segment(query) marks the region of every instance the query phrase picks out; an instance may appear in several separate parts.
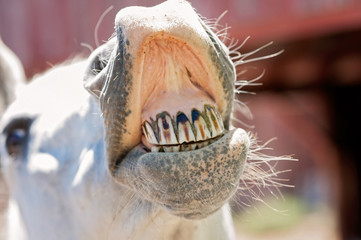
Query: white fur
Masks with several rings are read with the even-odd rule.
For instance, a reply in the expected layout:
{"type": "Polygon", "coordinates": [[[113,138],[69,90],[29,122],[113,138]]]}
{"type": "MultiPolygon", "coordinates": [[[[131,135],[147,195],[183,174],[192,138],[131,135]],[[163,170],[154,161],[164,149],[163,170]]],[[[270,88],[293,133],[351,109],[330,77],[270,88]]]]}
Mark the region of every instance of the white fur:
{"type": "MultiPolygon", "coordinates": [[[[17,116],[29,116],[35,119],[31,128],[27,154],[15,161],[5,154],[5,148],[1,149],[3,172],[11,190],[11,197],[8,214],[7,239],[11,240],[26,239],[68,239],[95,239],[134,239],[151,240],[190,239],[205,240],[234,239],[231,216],[228,205],[204,220],[187,220],[171,215],[138,197],[131,191],[112,180],[106,166],[105,155],[103,120],[98,104],[82,87],[82,77],[85,67],[84,61],[68,66],[59,67],[38,78],[25,89],[18,100],[5,115],[2,124],[17,116]]],[[[4,146],[3,136],[0,145],[4,146]]]]}

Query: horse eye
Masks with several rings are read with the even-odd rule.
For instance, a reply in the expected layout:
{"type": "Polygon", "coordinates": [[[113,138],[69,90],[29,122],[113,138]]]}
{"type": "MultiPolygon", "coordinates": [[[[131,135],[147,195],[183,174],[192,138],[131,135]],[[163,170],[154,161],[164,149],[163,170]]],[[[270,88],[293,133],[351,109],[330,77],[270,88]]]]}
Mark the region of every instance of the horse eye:
{"type": "Polygon", "coordinates": [[[15,158],[16,157],[24,150],[25,145],[27,141],[28,132],[31,124],[31,119],[27,118],[20,118],[13,120],[5,129],[3,133],[5,134],[6,142],[5,140],[6,149],[9,155],[15,158]]]}
{"type": "Polygon", "coordinates": [[[23,144],[25,143],[27,133],[26,133],[24,129],[15,129],[7,135],[6,140],[6,147],[8,154],[12,156],[15,156],[19,155],[19,154],[23,148],[23,144]]]}

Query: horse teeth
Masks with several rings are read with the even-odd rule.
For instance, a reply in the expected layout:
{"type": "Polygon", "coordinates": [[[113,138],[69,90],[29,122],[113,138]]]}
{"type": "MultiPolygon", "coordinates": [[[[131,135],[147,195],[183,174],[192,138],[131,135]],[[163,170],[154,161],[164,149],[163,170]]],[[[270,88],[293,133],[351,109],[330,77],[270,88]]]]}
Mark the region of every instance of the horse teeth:
{"type": "MultiPolygon", "coordinates": [[[[223,130],[218,122],[216,115],[214,112],[213,108],[210,106],[205,106],[205,111],[208,118],[210,122],[211,132],[211,136],[214,137],[218,136],[218,135],[222,134],[223,130]]],[[[223,124],[222,125],[223,127],[223,124]]]]}
{"type": "Polygon", "coordinates": [[[189,119],[183,112],[178,112],[177,117],[173,118],[166,112],[157,115],[156,122],[153,122],[155,129],[153,129],[152,124],[146,121],[142,124],[142,130],[146,140],[152,145],[151,150],[153,152],[170,152],[189,151],[199,149],[209,145],[216,141],[223,132],[224,130],[223,121],[219,112],[215,110],[215,108],[209,105],[205,105],[202,114],[198,109],[193,109],[191,113],[191,122],[189,119]]]}
{"type": "Polygon", "coordinates": [[[180,145],[175,145],[173,146],[163,146],[164,153],[165,152],[179,152],[180,150],[180,145]]]}
{"type": "Polygon", "coordinates": [[[160,151],[162,147],[158,146],[152,146],[151,148],[151,152],[160,152],[160,151]]]}
{"type": "Polygon", "coordinates": [[[148,142],[152,144],[158,144],[158,141],[153,130],[153,129],[148,121],[145,121],[143,125],[142,124],[142,129],[145,136],[148,142]]]}
{"type": "Polygon", "coordinates": [[[195,137],[193,132],[192,127],[187,117],[184,113],[178,113],[177,116],[177,121],[178,135],[179,143],[181,144],[185,142],[190,142],[195,141],[195,137]]]}
{"type": "Polygon", "coordinates": [[[173,146],[172,148],[172,152],[179,152],[180,150],[180,145],[176,145],[178,146],[173,146]]]}
{"type": "Polygon", "coordinates": [[[223,121],[221,116],[219,112],[214,109],[212,109],[212,110],[216,117],[216,119],[218,123],[219,129],[220,127],[220,132],[223,133],[224,129],[223,121]]]}
{"type": "Polygon", "coordinates": [[[178,143],[173,126],[172,121],[169,115],[164,113],[158,117],[159,141],[159,144],[176,144],[178,143]]]}
{"type": "Polygon", "coordinates": [[[164,153],[165,152],[172,152],[172,148],[171,150],[172,147],[168,146],[163,146],[164,153]]]}
{"type": "Polygon", "coordinates": [[[166,145],[162,146],[158,145],[153,145],[151,148],[151,152],[171,152],[190,151],[200,149],[209,145],[213,143],[219,139],[217,138],[214,138],[210,139],[206,140],[208,141],[204,141],[197,143],[186,144],[174,145],[166,145]]]}
{"type": "Polygon", "coordinates": [[[181,145],[181,151],[189,151],[197,149],[196,148],[196,144],[183,144],[185,145],[181,145]]]}
{"type": "Polygon", "coordinates": [[[192,120],[196,135],[196,141],[200,141],[205,140],[211,138],[211,135],[206,123],[204,119],[200,114],[198,110],[193,110],[192,113],[192,120]]]}
{"type": "Polygon", "coordinates": [[[207,142],[203,141],[204,142],[197,143],[197,148],[199,149],[204,147],[208,145],[207,142]]]}
{"type": "Polygon", "coordinates": [[[217,138],[213,138],[209,140],[209,144],[211,144],[217,141],[219,139],[217,138]]]}

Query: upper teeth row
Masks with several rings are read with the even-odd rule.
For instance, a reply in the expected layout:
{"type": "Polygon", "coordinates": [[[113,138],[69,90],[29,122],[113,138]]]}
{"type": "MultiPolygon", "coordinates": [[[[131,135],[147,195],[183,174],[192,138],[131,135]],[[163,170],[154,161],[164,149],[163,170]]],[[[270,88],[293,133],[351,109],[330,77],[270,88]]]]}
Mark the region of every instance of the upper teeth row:
{"type": "Polygon", "coordinates": [[[196,109],[191,110],[191,119],[186,116],[183,112],[178,112],[176,116],[170,116],[170,114],[166,112],[158,113],[156,120],[150,119],[150,121],[145,121],[142,125],[142,131],[148,142],[153,145],[177,145],[185,143],[202,141],[216,137],[222,134],[224,130],[223,122],[221,116],[215,108],[209,105],[205,105],[203,113],[196,109]]]}

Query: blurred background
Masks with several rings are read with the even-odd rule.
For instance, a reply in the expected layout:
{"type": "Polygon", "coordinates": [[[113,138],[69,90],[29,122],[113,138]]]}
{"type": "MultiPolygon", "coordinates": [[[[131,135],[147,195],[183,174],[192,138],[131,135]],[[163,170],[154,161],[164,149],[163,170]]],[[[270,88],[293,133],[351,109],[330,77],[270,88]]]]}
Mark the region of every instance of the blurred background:
{"type": "MultiPolygon", "coordinates": [[[[228,37],[238,39],[242,42],[249,36],[251,37],[240,51],[242,53],[254,50],[273,40],[273,45],[261,51],[257,56],[268,55],[283,49],[284,53],[274,58],[246,64],[239,67],[239,71],[248,70],[240,76],[240,80],[254,79],[265,71],[261,86],[250,86],[243,89],[251,93],[239,95],[238,99],[246,103],[252,111],[254,119],[247,119],[240,115],[235,116],[246,124],[256,126],[247,130],[256,131],[259,139],[265,142],[274,137],[278,139],[268,145],[273,148],[272,155],[292,154],[299,162],[280,162],[276,167],[278,171],[293,169],[279,176],[289,180],[284,183],[295,186],[280,189],[283,194],[271,189],[263,189],[262,201],[240,196],[233,205],[238,239],[346,239],[354,240],[361,239],[360,175],[361,171],[361,126],[361,0],[224,0],[220,1],[200,0],[190,0],[192,4],[202,16],[216,20],[227,9],[227,13],[219,23],[228,28],[228,37]]],[[[95,47],[109,38],[113,31],[114,17],[118,10],[126,6],[135,5],[152,6],[163,1],[157,0],[129,1],[99,0],[0,0],[0,37],[20,59],[24,66],[28,79],[65,60],[79,55],[86,58],[95,47]],[[113,10],[106,11],[110,6],[114,6],[113,10]]],[[[0,185],[0,199],[4,204],[6,197],[5,190],[0,185]]]]}

